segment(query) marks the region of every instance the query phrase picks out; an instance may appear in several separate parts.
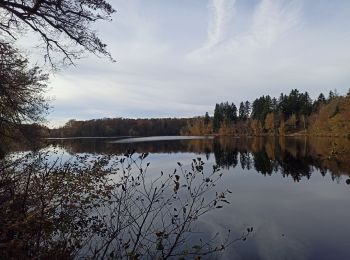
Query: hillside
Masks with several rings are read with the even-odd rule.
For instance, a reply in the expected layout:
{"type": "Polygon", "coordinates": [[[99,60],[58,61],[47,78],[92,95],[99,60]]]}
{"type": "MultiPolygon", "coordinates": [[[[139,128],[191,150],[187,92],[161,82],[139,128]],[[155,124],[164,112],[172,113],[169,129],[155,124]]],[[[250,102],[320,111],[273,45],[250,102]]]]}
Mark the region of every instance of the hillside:
{"type": "Polygon", "coordinates": [[[232,103],[227,102],[216,104],[213,117],[208,120],[208,115],[201,117],[187,125],[181,133],[191,135],[210,134],[225,135],[248,136],[273,135],[305,135],[328,136],[350,136],[350,92],[345,96],[340,96],[331,90],[327,99],[322,92],[316,100],[312,100],[307,92],[301,93],[295,89],[288,95],[281,94],[280,98],[272,98],[268,95],[257,98],[250,106],[250,101],[241,102],[239,109],[232,103]]]}
{"type": "Polygon", "coordinates": [[[325,104],[321,106],[318,112],[310,116],[309,121],[309,133],[313,135],[326,136],[350,136],[350,97],[349,95],[345,97],[339,97],[332,100],[329,104],[325,104]]]}

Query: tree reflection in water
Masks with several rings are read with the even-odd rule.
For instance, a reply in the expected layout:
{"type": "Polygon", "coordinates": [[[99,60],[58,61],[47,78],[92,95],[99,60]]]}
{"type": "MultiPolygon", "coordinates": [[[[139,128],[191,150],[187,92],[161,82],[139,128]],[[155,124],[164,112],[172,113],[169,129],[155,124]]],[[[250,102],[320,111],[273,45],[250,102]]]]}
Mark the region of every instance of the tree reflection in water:
{"type": "Polygon", "coordinates": [[[59,140],[51,141],[50,145],[63,148],[71,154],[80,153],[105,154],[122,154],[129,149],[134,149],[139,153],[147,152],[154,153],[181,153],[188,152],[198,154],[205,154],[208,159],[212,153],[214,155],[216,164],[223,168],[234,168],[239,166],[243,169],[249,170],[253,168],[258,172],[264,175],[281,174],[286,177],[291,177],[296,181],[300,181],[302,177],[310,178],[312,173],[317,169],[324,177],[328,171],[333,180],[342,175],[350,175],[350,140],[343,138],[336,139],[320,138],[305,138],[307,137],[291,138],[286,137],[274,138],[269,137],[261,138],[243,138],[221,137],[221,138],[198,140],[164,141],[142,143],[116,144],[110,143],[106,140],[59,140]]]}
{"type": "Polygon", "coordinates": [[[183,167],[179,161],[177,171],[165,172],[153,179],[145,178],[148,165],[133,160],[125,151],[135,151],[142,162],[148,153],[181,153],[202,154],[209,159],[212,155],[219,168],[238,168],[249,170],[253,169],[265,176],[280,174],[285,177],[291,177],[296,182],[304,178],[309,179],[317,170],[323,175],[330,174],[333,180],[343,175],[349,176],[350,145],[348,139],[266,138],[215,138],[215,139],[118,144],[109,143],[108,140],[61,140],[49,141],[48,151],[26,157],[15,164],[6,159],[1,161],[0,196],[0,209],[2,213],[0,217],[0,258],[46,258],[53,255],[62,258],[76,258],[88,256],[94,258],[124,258],[137,259],[142,256],[150,259],[155,257],[162,258],[203,255],[220,251],[235,241],[242,240],[253,230],[250,226],[242,236],[236,235],[237,239],[233,239],[229,236],[212,238],[207,236],[202,240],[193,237],[193,226],[199,217],[214,209],[220,208],[229,202],[228,196],[230,191],[214,187],[222,174],[215,166],[210,172],[199,158],[194,159],[189,168],[183,167]],[[62,162],[55,159],[53,147],[60,148],[77,157],[74,161],[62,162]],[[136,167],[136,171],[131,171],[131,166],[136,167]]]}

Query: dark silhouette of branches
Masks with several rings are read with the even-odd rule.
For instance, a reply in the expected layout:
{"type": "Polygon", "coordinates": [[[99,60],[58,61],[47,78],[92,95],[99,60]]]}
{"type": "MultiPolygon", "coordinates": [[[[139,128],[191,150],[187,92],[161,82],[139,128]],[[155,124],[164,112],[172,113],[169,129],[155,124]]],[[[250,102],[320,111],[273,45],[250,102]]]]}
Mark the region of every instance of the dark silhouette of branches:
{"type": "Polygon", "coordinates": [[[122,157],[110,156],[78,156],[64,162],[60,156],[52,161],[52,154],[40,153],[15,160],[2,161],[0,185],[0,211],[8,213],[0,215],[0,256],[6,258],[46,258],[53,256],[67,259],[80,257],[98,259],[112,258],[117,259],[166,259],[175,257],[198,256],[210,254],[221,251],[234,242],[245,239],[253,230],[249,227],[246,232],[232,240],[229,229],[225,236],[204,237],[198,240],[192,238],[194,234],[198,235],[194,225],[199,218],[210,211],[221,208],[230,201],[226,198],[231,191],[215,192],[214,188],[222,174],[216,166],[209,172],[201,158],[194,159],[189,168],[179,163],[177,169],[170,173],[150,173],[150,164],[146,162],[148,154],[133,155],[129,153],[122,157]]]}
{"type": "Polygon", "coordinates": [[[0,136],[12,135],[15,128],[24,123],[39,123],[43,121],[45,113],[48,111],[49,107],[46,97],[44,96],[47,86],[46,84],[48,76],[41,71],[38,66],[30,67],[27,59],[20,54],[18,50],[7,44],[0,44],[0,136]]]}
{"type": "Polygon", "coordinates": [[[97,55],[106,56],[112,60],[111,54],[106,50],[106,44],[103,43],[92,28],[92,24],[100,20],[111,20],[111,16],[115,11],[107,1],[103,0],[0,0],[0,7],[1,13],[0,20],[0,32],[12,39],[17,39],[17,35],[28,29],[40,36],[45,49],[45,57],[54,67],[56,64],[53,53],[57,52],[63,55],[63,63],[73,64],[74,60],[80,57],[83,51],[88,51],[97,55]]]}

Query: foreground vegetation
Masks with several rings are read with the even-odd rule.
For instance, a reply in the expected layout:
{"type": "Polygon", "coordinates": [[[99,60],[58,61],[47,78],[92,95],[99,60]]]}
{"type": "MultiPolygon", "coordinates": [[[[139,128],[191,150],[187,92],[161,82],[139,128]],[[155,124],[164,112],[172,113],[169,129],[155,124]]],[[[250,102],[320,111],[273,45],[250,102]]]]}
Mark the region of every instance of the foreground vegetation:
{"type": "Polygon", "coordinates": [[[244,240],[254,230],[249,226],[246,232],[233,239],[228,229],[227,234],[192,238],[196,231],[194,225],[201,216],[213,210],[222,208],[228,201],[229,189],[215,192],[214,188],[223,175],[215,165],[210,171],[200,157],[193,160],[189,168],[179,163],[177,168],[172,172],[153,172],[146,158],[148,154],[144,153],[137,156],[130,153],[123,156],[79,156],[63,162],[61,156],[52,161],[53,154],[45,153],[35,153],[19,158],[9,158],[0,162],[0,209],[2,213],[0,217],[0,259],[46,259],[52,257],[56,259],[71,259],[75,258],[94,259],[160,259],[193,257],[210,254],[221,251],[234,242],[244,240]]]}

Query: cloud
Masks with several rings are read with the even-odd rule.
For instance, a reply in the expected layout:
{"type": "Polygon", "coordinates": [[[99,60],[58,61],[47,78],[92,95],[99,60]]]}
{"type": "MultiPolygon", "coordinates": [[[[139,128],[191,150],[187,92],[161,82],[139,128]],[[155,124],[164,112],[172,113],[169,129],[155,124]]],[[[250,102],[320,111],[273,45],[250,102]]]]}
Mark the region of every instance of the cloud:
{"type": "Polygon", "coordinates": [[[208,28],[208,41],[205,45],[205,48],[209,48],[214,46],[223,40],[225,31],[227,28],[231,20],[234,13],[234,7],[235,1],[229,0],[213,0],[209,6],[210,12],[210,16],[208,28]]]}
{"type": "Polygon", "coordinates": [[[204,55],[213,48],[219,44],[225,39],[225,35],[235,14],[235,0],[213,0],[208,3],[209,16],[207,32],[207,39],[203,46],[198,49],[189,54],[193,57],[204,55]]]}
{"type": "Polygon", "coordinates": [[[312,96],[337,88],[340,93],[346,92],[350,84],[350,55],[348,48],[350,42],[349,31],[345,24],[350,24],[350,4],[346,5],[340,1],[335,1],[330,9],[330,4],[311,0],[258,0],[254,1],[236,0],[211,0],[207,3],[200,1],[186,2],[186,7],[182,1],[162,2],[127,1],[119,0],[114,3],[118,11],[113,23],[101,25],[97,28],[101,36],[107,43],[117,62],[112,64],[92,56],[79,61],[78,66],[66,69],[51,79],[51,95],[56,96],[55,109],[50,118],[59,125],[66,118],[84,119],[109,116],[137,117],[192,116],[212,112],[215,103],[223,101],[238,102],[245,100],[251,100],[263,94],[278,95],[282,92],[289,92],[291,88],[298,88],[302,91],[309,91],[312,96]]]}
{"type": "Polygon", "coordinates": [[[279,37],[286,33],[290,30],[300,25],[301,15],[301,5],[300,1],[292,0],[284,1],[286,0],[262,0],[260,4],[257,7],[255,13],[253,17],[252,36],[257,44],[264,46],[269,46],[279,37]]]}
{"type": "Polygon", "coordinates": [[[285,34],[301,25],[301,4],[299,0],[284,1],[282,0],[262,0],[257,5],[252,15],[248,17],[250,25],[246,31],[232,35],[230,32],[234,30],[235,25],[232,21],[233,15],[236,11],[235,6],[236,1],[218,1],[212,0],[209,10],[208,38],[204,45],[188,54],[189,60],[202,60],[224,56],[237,54],[241,56],[245,54],[253,53],[260,48],[268,48],[281,37],[285,34]]]}

